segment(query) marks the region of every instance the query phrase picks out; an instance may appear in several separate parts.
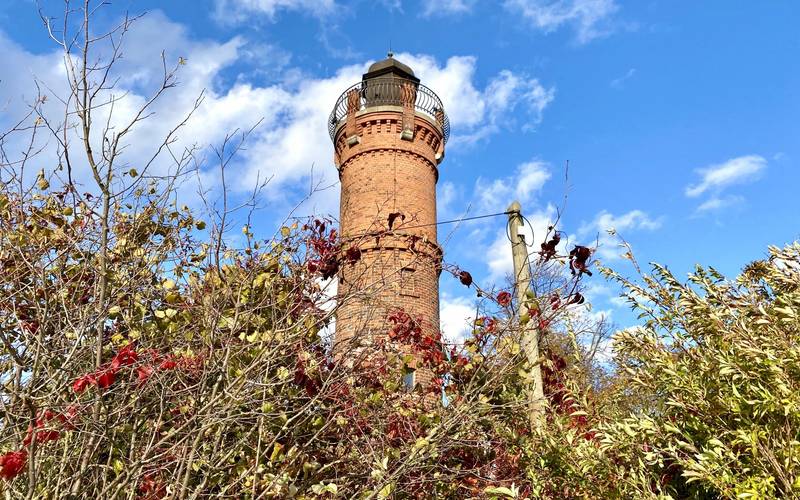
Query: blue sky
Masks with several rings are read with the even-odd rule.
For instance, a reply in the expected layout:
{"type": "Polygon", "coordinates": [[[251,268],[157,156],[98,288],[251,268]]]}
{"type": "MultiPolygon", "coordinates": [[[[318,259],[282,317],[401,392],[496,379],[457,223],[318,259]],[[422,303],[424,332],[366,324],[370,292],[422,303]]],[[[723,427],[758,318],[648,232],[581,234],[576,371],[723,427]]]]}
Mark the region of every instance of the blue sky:
{"type": "MultiPolygon", "coordinates": [[[[746,262],[764,256],[768,244],[782,245],[800,237],[798,203],[800,144],[800,63],[800,4],[792,0],[770,2],[607,0],[442,0],[438,1],[250,0],[117,0],[98,17],[100,25],[115,21],[124,11],[149,13],[133,27],[121,68],[120,85],[136,100],[153,88],[161,49],[170,60],[187,57],[181,87],[157,113],[154,126],[134,137],[139,145],[155,138],[204,87],[208,92],[206,102],[182,139],[214,144],[227,132],[265,118],[238,164],[233,190],[242,197],[254,180],[272,176],[255,229],[270,233],[314,180],[329,184],[336,182],[325,120],[339,93],[357,80],[370,62],[384,57],[389,45],[443,100],[453,124],[453,134],[440,170],[439,219],[502,211],[513,197],[520,198],[536,229],[546,226],[567,193],[569,198],[560,225],[574,243],[592,244],[600,233],[599,257],[608,264],[628,270],[604,230],[614,226],[632,245],[640,262],[659,261],[683,276],[696,263],[711,264],[731,276],[746,262]],[[569,179],[564,181],[564,166],[569,160],[569,179]]],[[[0,125],[6,125],[31,95],[32,79],[57,82],[61,60],[29,0],[0,0],[0,54],[14,70],[0,77],[0,125]]],[[[510,252],[504,240],[502,218],[461,225],[445,244],[446,259],[470,270],[480,281],[501,283],[510,265],[510,252]]],[[[452,330],[471,309],[472,298],[453,280],[442,276],[443,316],[452,330]]],[[[594,277],[593,306],[624,328],[634,319],[615,302],[616,290],[594,277]]],[[[307,200],[300,211],[337,212],[337,186],[307,200]]],[[[44,11],[58,17],[61,1],[44,0],[44,11]]],[[[213,186],[215,174],[209,169],[204,180],[213,186]]],[[[128,159],[135,165],[138,156],[134,147],[128,159]]],[[[441,228],[440,239],[448,237],[451,227],[441,228]]]]}

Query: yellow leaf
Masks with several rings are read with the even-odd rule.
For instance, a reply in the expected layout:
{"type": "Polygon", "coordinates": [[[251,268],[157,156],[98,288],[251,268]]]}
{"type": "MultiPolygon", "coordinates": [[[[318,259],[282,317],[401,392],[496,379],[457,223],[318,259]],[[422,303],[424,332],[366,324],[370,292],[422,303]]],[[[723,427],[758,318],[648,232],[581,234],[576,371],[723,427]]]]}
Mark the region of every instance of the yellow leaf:
{"type": "Polygon", "coordinates": [[[274,463],[280,456],[282,448],[283,450],[283,446],[279,443],[275,443],[270,458],[270,463],[274,463]]]}
{"type": "Polygon", "coordinates": [[[44,176],[42,171],[37,181],[37,187],[41,190],[46,190],[48,189],[50,185],[46,178],[44,176]]]}
{"type": "Polygon", "coordinates": [[[378,492],[378,498],[383,500],[389,498],[393,491],[393,487],[394,487],[393,483],[390,483],[386,485],[378,492]]]}

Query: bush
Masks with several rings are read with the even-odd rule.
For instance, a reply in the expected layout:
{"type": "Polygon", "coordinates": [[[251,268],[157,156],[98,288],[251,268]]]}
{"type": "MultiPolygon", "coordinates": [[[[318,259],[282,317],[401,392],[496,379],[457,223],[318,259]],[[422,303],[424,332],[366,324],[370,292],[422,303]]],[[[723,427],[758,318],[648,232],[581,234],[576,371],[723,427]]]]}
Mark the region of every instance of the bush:
{"type": "Polygon", "coordinates": [[[661,496],[677,498],[765,498],[792,497],[800,494],[800,338],[800,244],[795,243],[784,248],[770,248],[768,259],[749,264],[735,282],[726,281],[712,268],[699,268],[682,284],[665,267],[655,266],[653,275],[644,277],[644,285],[637,285],[612,272],[606,272],[629,289],[628,297],[643,320],[642,326],[617,333],[615,347],[620,372],[613,395],[622,408],[632,413],[607,416],[601,428],[601,448],[619,481],[622,494],[631,497],[661,496]]]}

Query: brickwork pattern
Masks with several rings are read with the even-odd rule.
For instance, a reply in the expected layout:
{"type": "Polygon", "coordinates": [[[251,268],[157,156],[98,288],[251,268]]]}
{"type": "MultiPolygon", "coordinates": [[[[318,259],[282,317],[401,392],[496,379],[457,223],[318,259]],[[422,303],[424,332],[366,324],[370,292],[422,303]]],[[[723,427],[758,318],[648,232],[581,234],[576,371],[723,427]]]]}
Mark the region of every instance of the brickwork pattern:
{"type": "Polygon", "coordinates": [[[335,161],[340,174],[341,190],[340,229],[345,248],[356,246],[361,250],[361,259],[354,264],[343,265],[339,274],[339,307],[337,314],[335,345],[366,345],[390,332],[386,317],[393,309],[402,308],[414,318],[421,317],[423,330],[439,332],[439,303],[438,286],[442,253],[437,241],[436,220],[436,185],[438,178],[438,164],[443,154],[443,133],[433,118],[417,113],[413,114],[412,134],[403,136],[403,129],[408,128],[410,120],[408,109],[381,107],[350,114],[335,136],[335,161]],[[391,229],[388,222],[393,213],[394,218],[391,229]]]}

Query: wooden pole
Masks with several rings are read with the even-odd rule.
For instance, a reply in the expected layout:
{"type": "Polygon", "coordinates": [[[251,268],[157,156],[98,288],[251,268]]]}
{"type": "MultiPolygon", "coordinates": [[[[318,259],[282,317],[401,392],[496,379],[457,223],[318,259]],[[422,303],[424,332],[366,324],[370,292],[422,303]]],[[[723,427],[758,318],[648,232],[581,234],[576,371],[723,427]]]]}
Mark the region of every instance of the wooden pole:
{"type": "MultiPolygon", "coordinates": [[[[516,292],[517,296],[517,313],[518,319],[527,313],[530,301],[528,295],[531,279],[528,251],[524,236],[518,233],[523,224],[520,202],[514,201],[508,208],[508,228],[511,241],[516,292]]],[[[520,344],[528,363],[527,369],[530,370],[531,384],[528,397],[531,423],[534,428],[543,424],[545,415],[545,403],[540,362],[538,325],[529,320],[525,325],[520,322],[520,344]]]]}

